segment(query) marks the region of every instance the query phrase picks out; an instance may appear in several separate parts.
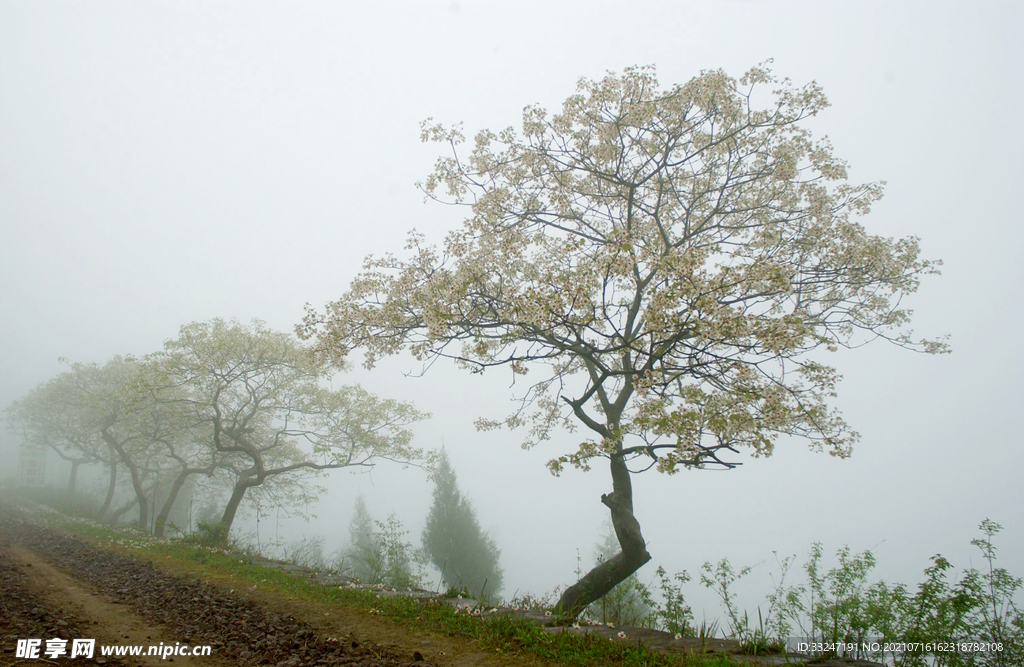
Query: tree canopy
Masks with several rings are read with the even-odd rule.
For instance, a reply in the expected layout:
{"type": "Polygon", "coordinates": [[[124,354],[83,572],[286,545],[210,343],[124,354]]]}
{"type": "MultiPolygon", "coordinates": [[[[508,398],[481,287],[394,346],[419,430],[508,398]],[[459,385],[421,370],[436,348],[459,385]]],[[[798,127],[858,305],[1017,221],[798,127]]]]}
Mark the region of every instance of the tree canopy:
{"type": "Polygon", "coordinates": [[[622,550],[564,592],[562,609],[575,614],[650,558],[632,510],[631,474],[649,467],[670,475],[685,467],[733,466],[725,454],[745,448],[756,456],[769,455],[780,436],[803,436],[814,449],[846,458],[857,436],[828,402],[834,395],[838,373],[807,353],[855,346],[877,337],[930,354],[947,350],[942,341],[915,338],[908,327],[911,313],[902,302],[940,263],[921,258],[916,237],[893,239],[869,234],[858,221],[882,195],[882,183],[848,184],[846,163],[834,156],[828,139],[814,140],[804,121],[828,107],[826,96],[815,82],[797,88],[762,64],[737,80],[717,69],[661,91],[653,68],[632,68],[597,81],[582,80],[555,116],[535,105],[524,109],[522,130],[480,131],[466,155],[462,129],[424,122],[422,137],[451,147],[422,186],[426,196],[468,208],[468,218],[437,247],[411,233],[404,256],[369,257],[346,293],[321,313],[310,307],[298,333],[316,340],[314,350],[322,362],[343,360],[356,347],[365,350],[365,365],[406,348],[425,363],[444,356],[475,372],[505,364],[516,378],[533,374],[510,417],[479,422],[482,428],[528,426],[526,447],[550,439],[560,427],[585,426],[591,434],[548,464],[556,474],[568,465],[586,469],[598,458],[609,460],[614,492],[604,495],[622,550]]]}
{"type": "Polygon", "coordinates": [[[73,464],[69,487],[73,490],[78,465],[99,462],[110,468],[110,482],[100,518],[114,520],[137,507],[139,528],[162,535],[180,492],[201,477],[227,485],[231,492],[221,515],[219,535],[225,539],[238,510],[247,496],[261,505],[296,505],[315,499],[319,488],[311,478],[326,470],[345,467],[370,467],[383,460],[417,465],[423,454],[412,445],[411,423],[427,416],[406,403],[377,397],[356,385],[328,389],[324,385],[335,369],[311,365],[305,347],[289,334],[271,331],[259,320],[249,325],[217,319],[182,326],[178,338],[166,342],[164,350],[141,358],[115,357],[104,365],[77,363],[9,406],[4,413],[29,445],[49,447],[73,464]],[[116,494],[118,467],[127,468],[135,498],[118,510],[107,513],[116,494]],[[163,506],[153,507],[158,489],[163,506]]]}
{"type": "Polygon", "coordinates": [[[309,477],[325,470],[354,466],[369,467],[384,459],[408,464],[422,458],[422,453],[411,445],[412,433],[406,426],[427,416],[406,403],[380,398],[354,384],[331,390],[320,386],[326,370],[310,365],[305,349],[290,335],[270,330],[259,320],[248,326],[218,319],[183,326],[177,339],[166,342],[164,351],[148,357],[150,372],[138,389],[158,398],[171,386],[181,393],[167,400],[187,406],[218,454],[217,466],[231,471],[235,484],[220,521],[226,529],[230,528],[238,508],[250,489],[258,487],[272,498],[286,496],[312,500],[317,492],[309,477]]]}

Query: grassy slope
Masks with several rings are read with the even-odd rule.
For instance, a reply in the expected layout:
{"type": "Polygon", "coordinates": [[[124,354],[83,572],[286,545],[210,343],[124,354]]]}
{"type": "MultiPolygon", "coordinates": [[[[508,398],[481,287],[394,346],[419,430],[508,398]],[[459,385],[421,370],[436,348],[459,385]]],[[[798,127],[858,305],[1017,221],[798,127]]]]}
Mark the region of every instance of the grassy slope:
{"type": "Polygon", "coordinates": [[[632,642],[610,641],[604,637],[562,633],[549,633],[533,622],[499,614],[483,618],[456,612],[452,605],[434,600],[422,600],[400,596],[382,596],[370,590],[352,589],[314,583],[301,576],[254,564],[247,554],[185,544],[176,540],[157,540],[132,532],[47,513],[44,520],[48,526],[83,537],[100,546],[121,551],[126,549],[139,556],[158,556],[161,562],[179,565],[191,572],[219,581],[229,576],[233,582],[248,584],[272,591],[295,601],[339,606],[383,617],[411,630],[472,641],[477,648],[505,656],[519,656],[581,667],[602,664],[613,664],[631,667],[738,667],[742,664],[723,655],[664,655],[632,642]]]}

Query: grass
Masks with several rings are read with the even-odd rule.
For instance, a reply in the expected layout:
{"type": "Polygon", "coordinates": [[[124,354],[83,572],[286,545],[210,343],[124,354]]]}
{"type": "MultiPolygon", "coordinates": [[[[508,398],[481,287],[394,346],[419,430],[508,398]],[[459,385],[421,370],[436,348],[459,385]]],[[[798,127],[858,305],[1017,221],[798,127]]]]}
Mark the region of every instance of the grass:
{"type": "Polygon", "coordinates": [[[480,648],[505,656],[528,656],[580,667],[602,664],[614,664],[626,667],[738,667],[741,663],[722,655],[689,655],[671,656],[656,652],[634,641],[608,640],[605,636],[547,632],[537,623],[503,614],[475,616],[464,612],[458,614],[455,607],[440,600],[381,595],[373,591],[314,583],[301,576],[253,563],[252,554],[241,551],[218,549],[191,544],[178,540],[157,539],[129,530],[123,530],[49,513],[44,522],[52,528],[94,539],[99,545],[127,547],[138,554],[160,556],[189,566],[207,575],[228,575],[297,600],[338,605],[386,618],[405,627],[474,641],[480,648]]]}
{"type": "MultiPolygon", "coordinates": [[[[756,628],[734,605],[733,584],[751,568],[734,569],[725,558],[717,566],[705,562],[700,582],[720,595],[731,627],[725,635],[740,642],[738,653],[759,657],[785,651],[784,638],[796,631],[818,643],[847,642],[860,646],[861,637],[878,636],[891,643],[933,641],[935,636],[953,639],[983,638],[1002,647],[995,654],[899,655],[897,665],[922,664],[926,658],[938,666],[982,667],[1024,664],[1024,610],[1014,598],[1024,589],[1024,580],[996,566],[993,539],[1002,526],[986,519],[979,527],[984,535],[971,543],[982,550],[987,567],[966,569],[956,578],[954,566],[937,554],[925,572],[926,580],[915,587],[878,581],[869,585],[867,577],[876,560],[869,550],[857,555],[844,546],[835,553],[840,565],[827,571],[821,569],[822,545],[814,542],[804,567],[808,583],[792,585],[785,582],[791,556],[779,560],[780,576],[767,600],[769,610],[763,617],[759,605],[756,628]]],[[[718,621],[696,627],[679,585],[689,580],[684,571],[666,585],[667,575],[658,569],[667,602],[649,615],[657,626],[666,627],[665,619],[677,624],[682,634],[702,640],[694,655],[662,655],[640,645],[636,640],[620,640],[601,635],[551,634],[530,621],[501,614],[483,614],[483,619],[456,611],[444,602],[378,595],[371,590],[352,590],[310,583],[306,578],[258,566],[248,552],[218,550],[177,540],[162,540],[52,513],[48,520],[60,527],[111,544],[115,543],[183,563],[188,562],[202,573],[226,575],[267,588],[296,599],[340,605],[389,618],[403,626],[470,640],[480,646],[503,655],[530,655],[570,665],[600,664],[733,667],[740,656],[709,656],[703,651],[704,641],[719,634],[718,621]]],[[[523,595],[518,603],[540,610],[554,602],[523,595]]],[[[867,652],[856,651],[856,657],[874,657],[867,652]]]]}

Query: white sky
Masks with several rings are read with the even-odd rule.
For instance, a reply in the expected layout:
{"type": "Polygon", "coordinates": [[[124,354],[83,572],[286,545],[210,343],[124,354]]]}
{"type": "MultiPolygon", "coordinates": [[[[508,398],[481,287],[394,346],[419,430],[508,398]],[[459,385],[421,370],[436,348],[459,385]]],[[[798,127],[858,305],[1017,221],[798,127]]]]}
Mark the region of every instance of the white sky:
{"type": "MultiPolygon", "coordinates": [[[[944,259],[944,276],[926,279],[914,301],[916,331],[928,337],[951,334],[952,356],[918,355],[880,343],[831,358],[845,375],[836,403],[863,439],[847,462],[812,453],[799,441],[779,443],[776,454],[727,473],[687,472],[668,479],[649,472],[634,481],[636,510],[654,559],[641,573],[649,579],[658,563],[673,571],[727,556],[738,565],[771,561],[771,552],[805,554],[812,540],[822,540],[829,555],[845,543],[856,551],[875,547],[878,577],[915,583],[932,554],[944,553],[959,569],[980,561],[969,541],[985,516],[1003,524],[999,556],[1013,574],[1024,574],[1020,329],[1022,136],[1018,119],[1024,7],[1018,3],[878,2],[200,2],[0,2],[0,404],[6,405],[60,370],[56,357],[102,362],[115,354],[152,352],[184,323],[216,317],[259,318],[284,331],[300,321],[305,301],[318,306],[341,295],[366,254],[401,250],[404,234],[414,226],[435,239],[460,223],[461,211],[424,202],[413,184],[427,175],[443,147],[419,143],[419,120],[464,121],[468,132],[517,124],[526,103],[557,109],[582,75],[592,79],[633,64],[655,64],[665,86],[718,66],[735,76],[770,56],[779,75],[821,83],[834,106],[813,122],[816,134],[827,133],[857,182],[885,179],[887,194],[864,223],[873,234],[920,236],[925,257],[944,259]]],[[[436,448],[444,437],[464,489],[502,548],[507,590],[542,592],[572,580],[577,547],[587,561],[607,515],[598,497],[611,486],[605,470],[550,477],[542,462],[572,447],[569,441],[523,453],[516,434],[473,431],[476,417],[505,415],[510,393],[505,372],[476,377],[439,363],[424,379],[405,378],[412,361],[398,358],[338,380],[359,382],[381,395],[411,400],[435,416],[416,428],[418,444],[436,448]]],[[[421,472],[382,467],[368,477],[335,473],[313,524],[287,521],[288,536],[321,533],[333,548],[345,537],[353,498],[360,489],[379,519],[394,508],[418,540],[431,490],[421,472]]],[[[717,614],[712,599],[690,587],[697,613],[717,614]]],[[[767,564],[748,589],[752,597],[768,592],[767,564]]],[[[16,442],[3,434],[8,462],[16,442]]]]}

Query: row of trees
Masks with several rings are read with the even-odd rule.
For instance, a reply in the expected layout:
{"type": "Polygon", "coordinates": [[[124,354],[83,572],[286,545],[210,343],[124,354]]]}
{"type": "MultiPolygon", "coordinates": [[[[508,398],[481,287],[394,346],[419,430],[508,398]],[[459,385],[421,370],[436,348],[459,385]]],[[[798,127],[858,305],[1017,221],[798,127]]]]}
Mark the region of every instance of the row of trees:
{"type": "MultiPolygon", "coordinates": [[[[670,475],[687,468],[734,467],[743,447],[755,456],[769,456],[779,438],[804,437],[815,450],[846,458],[858,436],[830,404],[840,375],[814,352],[857,346],[876,337],[929,354],[949,351],[943,341],[914,338],[904,298],[917,290],[921,276],[937,273],[939,262],[921,258],[916,237],[896,239],[870,235],[858,221],[882,195],[882,183],[852,184],[828,140],[814,140],[805,123],[829,105],[817,83],[795,87],[762,64],[737,80],[716,69],[662,91],[652,68],[634,68],[598,81],[583,80],[555,116],[535,105],[524,109],[522,130],[480,131],[467,155],[461,128],[424,123],[422,137],[451,148],[421,186],[428,197],[467,208],[468,217],[437,249],[413,232],[404,258],[390,253],[368,259],[346,292],[319,312],[311,307],[298,329],[322,369],[335,367],[360,348],[367,368],[383,357],[408,350],[427,367],[441,356],[477,373],[505,365],[519,384],[533,372],[507,419],[479,421],[481,428],[528,426],[528,448],[583,425],[589,434],[548,462],[555,475],[570,466],[585,470],[603,460],[610,473],[610,491],[602,496],[620,549],[564,590],[558,607],[574,617],[651,559],[633,503],[633,479],[649,468],[670,475]]],[[[225,342],[225,354],[198,363],[210,325],[196,325],[168,348],[127,404],[113,414],[143,415],[134,405],[176,405],[195,429],[207,429],[210,453],[177,463],[178,467],[227,470],[236,482],[223,516],[229,524],[242,497],[272,479],[346,465],[364,465],[375,456],[411,460],[401,427],[416,416],[410,407],[391,404],[395,417],[381,425],[361,407],[380,399],[314,389],[319,373],[303,361],[234,366],[236,343],[225,342]],[[376,437],[386,453],[346,454],[363,435],[376,437]],[[349,411],[359,414],[356,437],[347,431],[349,411]],[[173,398],[179,389],[198,398],[173,398]]],[[[132,470],[121,451],[146,439],[106,412],[91,421],[103,444],[90,448],[132,470]]],[[[268,351],[294,345],[268,336],[268,351]]],[[[145,428],[161,432],[160,416],[145,428]]]]}
{"type": "Polygon", "coordinates": [[[330,469],[372,466],[382,460],[421,465],[425,455],[411,445],[410,423],[426,417],[409,404],[377,397],[356,385],[327,390],[323,383],[338,367],[312,365],[305,349],[293,336],[269,330],[258,320],[248,326],[217,319],[183,326],[177,338],[167,342],[163,350],[141,358],[117,357],[102,365],[69,363],[68,370],[33,390],[6,409],[6,417],[27,445],[45,447],[72,464],[68,487],[74,491],[80,466],[98,464],[108,471],[107,491],[99,515],[112,520],[129,507],[138,510],[138,527],[164,536],[168,518],[183,488],[201,478],[209,487],[229,489],[220,517],[220,533],[225,539],[242,503],[249,498],[266,507],[308,501],[320,491],[312,479],[330,469]],[[123,474],[127,474],[133,500],[121,511],[111,510],[123,474]],[[165,486],[161,507],[150,507],[155,485],[165,486]]]}

